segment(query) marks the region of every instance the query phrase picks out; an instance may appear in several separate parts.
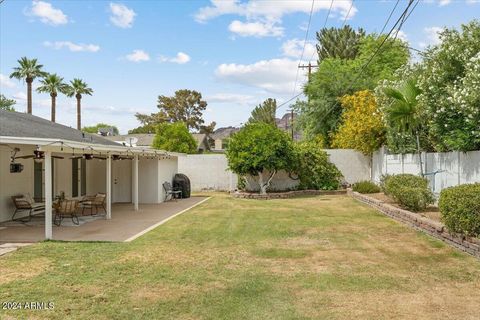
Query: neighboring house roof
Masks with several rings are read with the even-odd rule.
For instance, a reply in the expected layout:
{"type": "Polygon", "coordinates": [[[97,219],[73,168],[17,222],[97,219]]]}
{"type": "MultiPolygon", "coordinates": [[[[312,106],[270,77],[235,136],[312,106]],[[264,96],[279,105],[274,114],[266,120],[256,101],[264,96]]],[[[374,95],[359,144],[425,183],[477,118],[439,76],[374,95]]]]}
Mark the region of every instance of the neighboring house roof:
{"type": "Polygon", "coordinates": [[[215,140],[221,139],[221,140],[225,139],[229,137],[240,130],[240,128],[238,128],[230,126],[231,127],[224,127],[216,129],[212,135],[210,137],[215,140]]]}
{"type": "Polygon", "coordinates": [[[153,140],[155,136],[155,134],[129,134],[127,135],[108,136],[103,138],[122,144],[121,143],[128,141],[128,138],[136,138],[139,140],[134,144],[137,146],[150,146],[153,144],[153,140]]]}
{"type": "Polygon", "coordinates": [[[113,145],[118,146],[118,144],[103,137],[96,135],[82,132],[82,131],[38,117],[30,114],[11,111],[0,110],[0,136],[30,138],[40,138],[51,139],[68,140],[78,142],[99,144],[106,145],[113,145]]]}

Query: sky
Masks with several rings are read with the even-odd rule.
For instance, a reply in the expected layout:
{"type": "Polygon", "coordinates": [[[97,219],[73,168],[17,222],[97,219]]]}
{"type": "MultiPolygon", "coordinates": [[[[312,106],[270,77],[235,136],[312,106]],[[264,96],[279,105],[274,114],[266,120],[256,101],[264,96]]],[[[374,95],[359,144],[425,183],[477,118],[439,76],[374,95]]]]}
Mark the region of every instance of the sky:
{"type": "MultiPolygon", "coordinates": [[[[47,72],[60,74],[67,82],[74,78],[82,78],[94,91],[93,95],[82,98],[82,125],[93,125],[100,122],[116,125],[122,134],[139,125],[134,114],[156,112],[158,95],[171,96],[178,89],[189,89],[201,92],[208,105],[204,115],[205,123],[216,122],[218,126],[239,126],[247,120],[253,108],[267,98],[276,98],[278,103],[282,103],[301,91],[306,78],[305,70],[296,72],[303,52],[302,64],[316,61],[315,32],[324,27],[340,27],[345,22],[355,28],[362,27],[368,32],[380,32],[397,1],[356,0],[352,4],[351,0],[314,0],[310,26],[309,19],[313,0],[268,0],[156,1],[152,0],[122,1],[83,0],[43,1],[4,0],[0,5],[0,91],[5,97],[17,100],[16,111],[26,111],[26,83],[8,77],[20,57],[37,58],[47,72]]],[[[437,33],[442,27],[457,28],[475,18],[480,18],[480,0],[431,0],[420,2],[399,32],[399,37],[409,42],[410,46],[421,50],[439,42],[437,33]]],[[[57,103],[57,122],[76,127],[76,99],[59,96],[57,103]]],[[[33,114],[50,119],[50,95],[33,93],[33,114]]],[[[407,0],[400,0],[386,29],[391,28],[407,4],[407,0]]],[[[279,109],[278,116],[287,111],[288,104],[279,109]]]]}

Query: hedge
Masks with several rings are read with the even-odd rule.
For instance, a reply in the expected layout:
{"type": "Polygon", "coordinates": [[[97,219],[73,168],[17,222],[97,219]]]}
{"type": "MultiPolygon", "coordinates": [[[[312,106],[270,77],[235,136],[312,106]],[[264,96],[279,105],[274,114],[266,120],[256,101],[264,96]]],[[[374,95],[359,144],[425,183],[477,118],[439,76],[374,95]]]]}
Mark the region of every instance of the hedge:
{"type": "Polygon", "coordinates": [[[480,183],[474,184],[466,184],[448,188],[442,190],[440,194],[439,205],[442,220],[448,229],[453,232],[464,234],[470,236],[476,236],[480,235],[480,183]]]}
{"type": "Polygon", "coordinates": [[[364,181],[360,181],[352,185],[352,190],[363,194],[373,193],[377,193],[380,192],[380,188],[375,184],[372,182],[366,180],[364,181]]]}
{"type": "Polygon", "coordinates": [[[434,197],[428,185],[428,181],[424,178],[410,174],[400,174],[386,177],[384,180],[384,185],[385,193],[389,195],[401,205],[412,211],[420,211],[426,208],[430,204],[434,203],[434,197]]]}

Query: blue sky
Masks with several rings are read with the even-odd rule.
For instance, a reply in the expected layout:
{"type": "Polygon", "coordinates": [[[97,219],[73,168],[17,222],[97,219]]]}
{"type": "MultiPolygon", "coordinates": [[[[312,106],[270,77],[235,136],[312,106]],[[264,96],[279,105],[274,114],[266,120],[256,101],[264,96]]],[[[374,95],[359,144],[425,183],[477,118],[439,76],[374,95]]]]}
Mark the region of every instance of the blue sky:
{"type": "MultiPolygon", "coordinates": [[[[0,6],[0,91],[6,96],[17,100],[16,111],[25,111],[26,86],[23,82],[7,78],[19,57],[38,58],[46,71],[58,73],[67,80],[78,77],[86,81],[94,91],[94,95],[83,98],[82,125],[90,125],[100,122],[116,124],[123,133],[138,125],[134,112],[150,113],[156,110],[157,95],[173,95],[175,90],[187,88],[200,91],[209,104],[204,116],[206,122],[216,121],[218,126],[239,125],[247,120],[252,108],[266,98],[272,97],[281,102],[293,96],[296,71],[302,49],[312,0],[246,1],[223,0],[217,1],[37,1],[5,0],[0,6]]],[[[433,0],[420,2],[398,35],[408,41],[412,47],[420,49],[437,42],[436,32],[442,27],[457,27],[475,18],[480,18],[480,2],[476,0],[433,0]]],[[[396,1],[377,1],[355,0],[351,9],[351,0],[335,0],[326,26],[341,26],[349,10],[347,24],[374,32],[380,31],[396,1]]],[[[315,32],[324,25],[331,0],[315,0],[304,61],[315,57],[313,48],[315,32]]],[[[75,99],[60,97],[57,104],[57,122],[75,127],[75,99]]],[[[33,114],[49,119],[50,115],[50,100],[48,95],[34,93],[33,114]]],[[[389,26],[397,19],[408,1],[400,0],[389,26]]],[[[297,94],[305,80],[305,74],[300,72],[296,89],[297,94]]]]}

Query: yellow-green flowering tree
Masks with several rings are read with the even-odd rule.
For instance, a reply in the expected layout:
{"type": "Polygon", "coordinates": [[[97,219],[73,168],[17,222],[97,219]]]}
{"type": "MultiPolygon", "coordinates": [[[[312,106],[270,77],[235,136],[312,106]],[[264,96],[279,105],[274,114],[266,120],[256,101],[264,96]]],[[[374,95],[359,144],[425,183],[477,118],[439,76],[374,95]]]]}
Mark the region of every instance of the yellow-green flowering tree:
{"type": "Polygon", "coordinates": [[[337,148],[348,148],[355,149],[367,155],[371,154],[385,143],[385,128],[382,114],[378,108],[374,94],[369,90],[358,91],[351,95],[346,95],[339,99],[344,110],[341,117],[341,124],[336,132],[332,135],[332,147],[337,148]]]}

